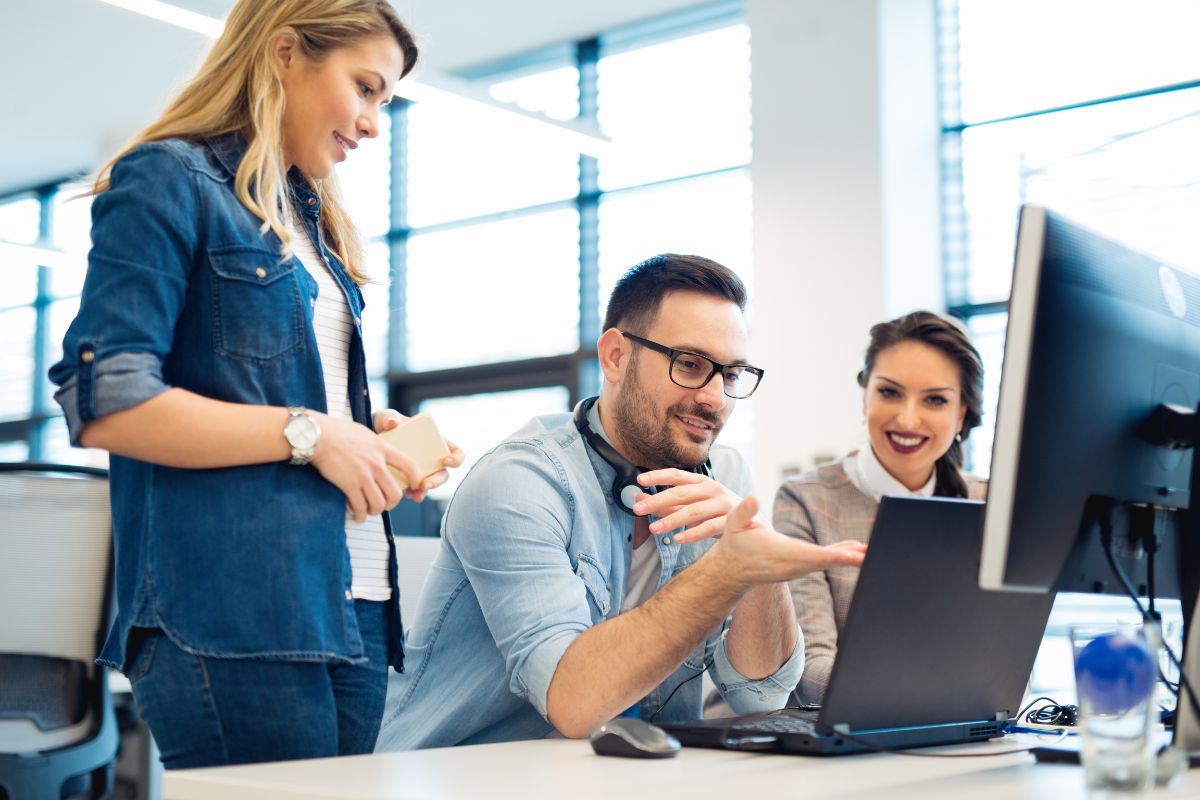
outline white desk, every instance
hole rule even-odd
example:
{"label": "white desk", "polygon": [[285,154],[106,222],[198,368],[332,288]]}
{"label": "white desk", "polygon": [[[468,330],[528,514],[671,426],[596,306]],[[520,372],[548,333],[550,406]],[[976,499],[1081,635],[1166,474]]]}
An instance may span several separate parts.
{"label": "white desk", "polygon": [[[378,755],[166,772],[163,784],[163,800],[313,800],[318,797],[333,800],[445,800],[516,797],[520,800],[628,800],[673,798],[735,800],[746,798],[840,798],[852,800],[943,797],[1065,800],[1085,797],[1082,770],[1074,766],[1038,764],[1026,753],[984,758],[936,759],[884,754],[869,754],[830,758],[754,754],[686,748],[672,760],[640,760],[596,757],[586,741],[542,740]],[[1200,797],[1200,768],[1179,776],[1169,788],[1154,790],[1152,797]],[[998,751],[1016,746],[1013,741],[924,750],[928,752]]]}

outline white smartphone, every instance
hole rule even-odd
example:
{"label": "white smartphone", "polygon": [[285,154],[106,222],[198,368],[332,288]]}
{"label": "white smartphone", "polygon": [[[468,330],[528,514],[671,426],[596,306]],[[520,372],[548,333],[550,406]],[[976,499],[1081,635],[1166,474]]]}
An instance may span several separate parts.
{"label": "white smartphone", "polygon": [[[396,427],[378,434],[382,439],[414,460],[422,479],[445,468],[442,460],[450,454],[445,442],[438,430],[433,419],[429,414],[420,413],[402,422]],[[403,489],[408,487],[408,482],[404,474],[392,467],[392,473]]]}

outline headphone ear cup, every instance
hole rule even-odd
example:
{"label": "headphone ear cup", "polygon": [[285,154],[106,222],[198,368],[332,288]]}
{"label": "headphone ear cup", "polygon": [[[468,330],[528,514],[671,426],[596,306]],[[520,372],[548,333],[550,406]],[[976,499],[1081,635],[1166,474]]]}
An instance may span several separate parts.
{"label": "headphone ear cup", "polygon": [[632,476],[618,476],[614,481],[612,493],[615,502],[625,510],[631,512],[639,494],[643,493],[652,494],[656,493],[656,487],[642,487],[636,481],[636,475]]}

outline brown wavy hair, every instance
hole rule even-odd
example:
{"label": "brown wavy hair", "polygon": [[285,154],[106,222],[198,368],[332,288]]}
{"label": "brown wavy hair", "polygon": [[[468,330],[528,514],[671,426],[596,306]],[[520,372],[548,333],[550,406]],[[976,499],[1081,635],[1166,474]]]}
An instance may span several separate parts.
{"label": "brown wavy hair", "polygon": [[[392,35],[403,53],[405,75],[416,65],[418,50],[413,37],[387,0],[239,0],[229,13],[223,29],[199,69],[155,122],[148,126],[99,171],[90,193],[99,194],[109,189],[112,166],[141,143],[172,138],[201,138],[239,131],[249,144],[235,176],[234,189],[241,203],[281,240],[283,258],[291,254],[291,243],[281,214],[288,190],[281,131],[285,100],[282,84],[271,59],[271,42],[279,35],[293,36],[301,53],[318,63],[332,51],[378,35]],[[368,281],[362,240],[346,209],[335,174],[321,180],[308,179],[321,201],[321,228],[326,243],[338,256],[352,278],[360,285]]]}
{"label": "brown wavy hair", "polygon": [[956,438],[945,453],[935,463],[936,481],[935,496],[966,498],[970,495],[962,473],[963,461],[963,445],[967,440],[971,430],[981,424],[984,370],[982,359],[961,323],[956,320],[928,311],[916,311],[893,320],[876,324],[870,329],[870,341],[864,357],[864,366],[857,376],[858,385],[865,389],[880,353],[895,345],[909,341],[925,344],[944,354],[959,367],[960,395],[965,408],[964,420],[960,432],[961,440]]}

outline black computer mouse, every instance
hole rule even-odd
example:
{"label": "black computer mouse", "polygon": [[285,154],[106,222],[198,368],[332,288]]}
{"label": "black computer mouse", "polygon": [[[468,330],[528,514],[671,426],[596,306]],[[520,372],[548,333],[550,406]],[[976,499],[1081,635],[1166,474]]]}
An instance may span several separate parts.
{"label": "black computer mouse", "polygon": [[681,748],[680,742],[661,728],[639,719],[628,717],[617,717],[596,729],[589,737],[593,750],[599,755],[639,758],[667,758],[675,756]]}

